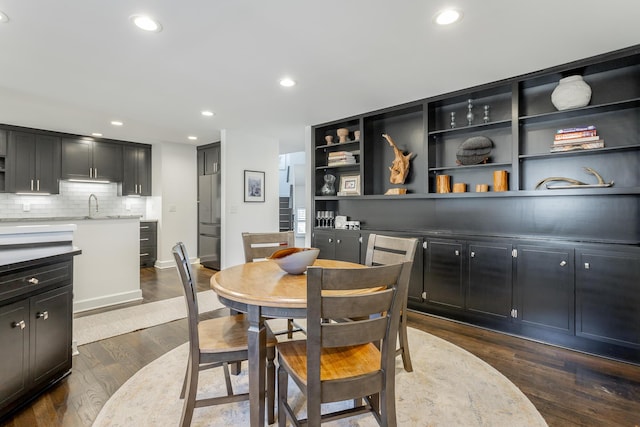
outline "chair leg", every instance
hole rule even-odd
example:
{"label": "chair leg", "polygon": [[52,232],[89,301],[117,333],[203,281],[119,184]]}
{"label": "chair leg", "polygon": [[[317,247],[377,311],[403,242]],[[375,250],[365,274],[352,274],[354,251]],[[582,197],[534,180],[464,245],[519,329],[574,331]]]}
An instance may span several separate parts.
{"label": "chair leg", "polygon": [[287,319],[287,337],[288,339],[292,339],[293,334],[293,330],[294,326],[293,323],[293,319]]}
{"label": "chair leg", "polygon": [[227,391],[227,395],[229,396],[233,395],[233,390],[230,378],[229,367],[228,363],[224,362],[223,365],[223,370],[225,378],[225,382]]}
{"label": "chair leg", "polygon": [[408,343],[407,330],[407,325],[406,312],[401,313],[401,318],[399,328],[399,340],[400,350],[402,358],[405,371],[409,372],[413,371],[410,355]]}
{"label": "chair leg", "polygon": [[285,404],[287,402],[288,386],[288,375],[286,371],[282,367],[278,367],[278,427],[286,427],[286,421],[287,417],[286,413]]}
{"label": "chair leg", "polygon": [[266,389],[267,406],[267,410],[268,424],[273,424],[275,420],[275,366],[274,362],[275,356],[275,348],[271,348],[267,349],[267,365],[266,370],[267,376],[266,381],[267,391]]}
{"label": "chair leg", "polygon": [[181,427],[190,427],[195,407],[195,402],[197,395],[198,373],[199,375],[198,365],[194,366],[191,356],[188,363],[186,381],[185,385],[186,389],[186,395],[184,399],[183,407],[180,424]]}
{"label": "chair leg", "polygon": [[394,389],[395,388],[391,387],[386,390],[382,390],[379,394],[379,409],[378,413],[380,414],[381,425],[387,427],[397,427],[397,419],[395,401],[395,394]]}

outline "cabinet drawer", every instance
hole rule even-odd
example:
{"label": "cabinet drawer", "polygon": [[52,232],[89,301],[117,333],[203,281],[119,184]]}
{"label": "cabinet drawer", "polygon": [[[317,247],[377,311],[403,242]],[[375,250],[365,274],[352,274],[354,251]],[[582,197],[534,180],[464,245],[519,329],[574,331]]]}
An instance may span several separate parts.
{"label": "cabinet drawer", "polygon": [[72,275],[72,262],[63,262],[40,267],[23,269],[19,271],[5,275],[0,278],[0,300],[6,299],[57,283],[61,283],[66,282],[71,283]]}

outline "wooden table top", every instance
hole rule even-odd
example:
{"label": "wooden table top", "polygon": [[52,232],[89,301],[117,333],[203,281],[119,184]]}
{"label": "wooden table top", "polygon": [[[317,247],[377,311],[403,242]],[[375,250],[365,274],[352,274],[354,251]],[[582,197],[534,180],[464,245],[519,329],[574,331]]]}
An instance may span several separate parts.
{"label": "wooden table top", "polygon": [[[263,261],[243,264],[224,269],[220,271],[211,277],[211,288],[221,297],[245,304],[273,307],[305,309],[307,305],[306,288],[307,274],[293,275],[283,272],[275,262],[267,260]],[[360,264],[333,260],[317,259],[313,266],[340,268],[367,268]]]}

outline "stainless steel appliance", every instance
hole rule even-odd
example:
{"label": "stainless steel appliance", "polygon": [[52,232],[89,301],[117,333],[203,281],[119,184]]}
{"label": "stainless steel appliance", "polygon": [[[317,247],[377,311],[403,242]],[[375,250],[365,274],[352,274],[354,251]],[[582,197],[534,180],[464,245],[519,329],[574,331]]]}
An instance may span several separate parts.
{"label": "stainless steel appliance", "polygon": [[215,173],[208,175],[200,175],[198,185],[198,214],[199,220],[198,229],[199,237],[198,254],[202,265],[206,267],[220,270],[221,214],[221,201],[220,194],[221,190],[219,173]]}

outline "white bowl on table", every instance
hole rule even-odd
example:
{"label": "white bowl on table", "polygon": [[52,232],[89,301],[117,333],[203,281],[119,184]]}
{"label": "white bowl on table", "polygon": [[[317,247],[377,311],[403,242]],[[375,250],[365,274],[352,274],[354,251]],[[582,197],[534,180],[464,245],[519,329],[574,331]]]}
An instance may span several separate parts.
{"label": "white bowl on table", "polygon": [[312,266],[319,254],[319,248],[303,248],[291,247],[279,250],[275,252],[269,257],[267,259],[274,262],[284,271],[290,274],[298,275],[306,272],[308,266]]}

